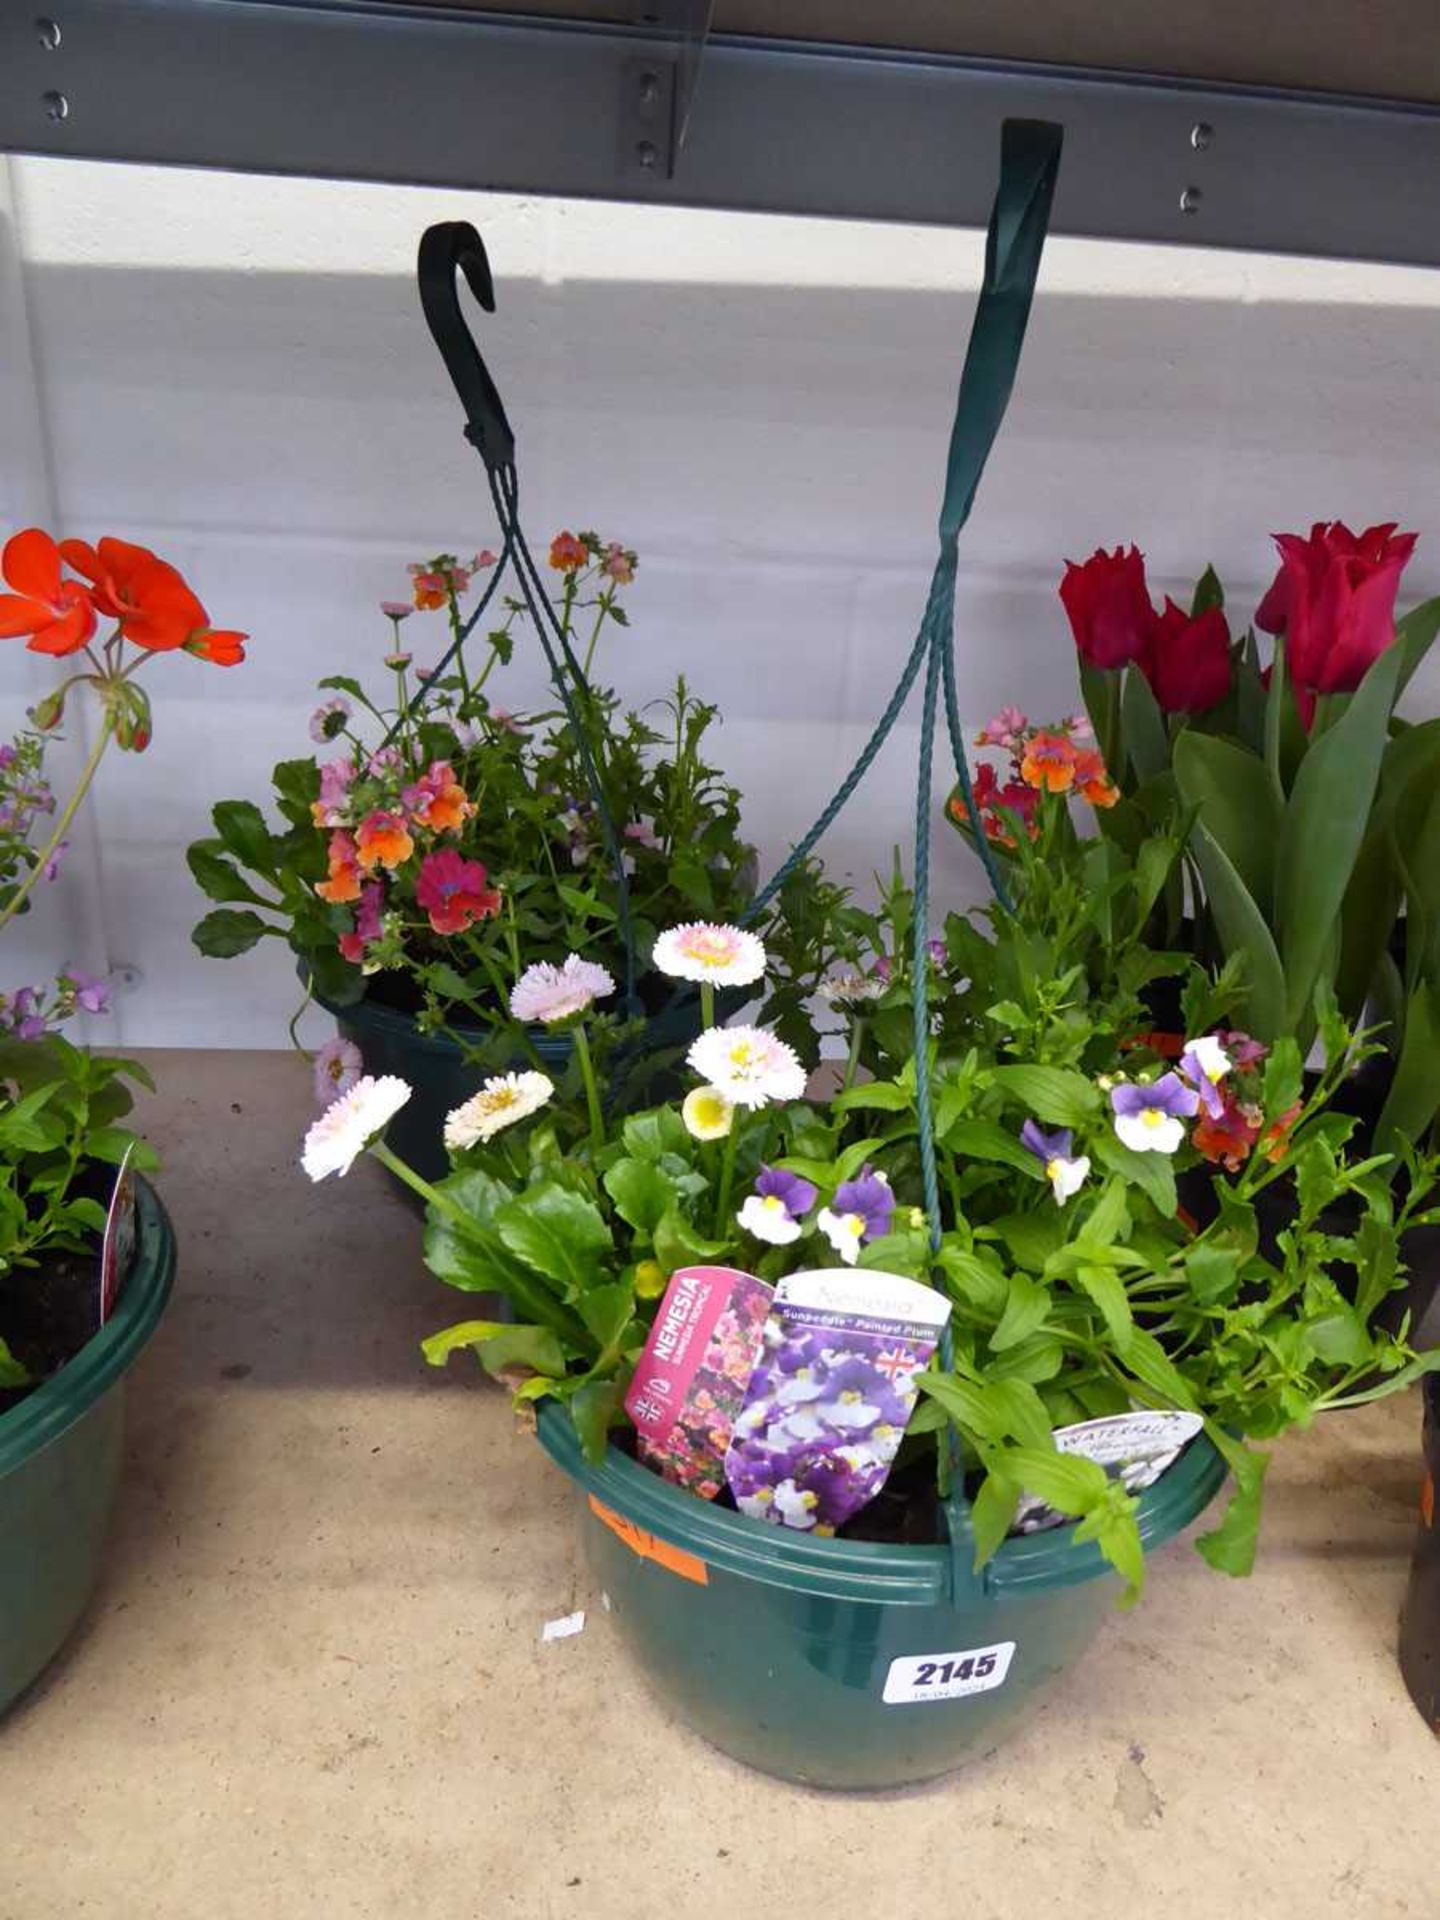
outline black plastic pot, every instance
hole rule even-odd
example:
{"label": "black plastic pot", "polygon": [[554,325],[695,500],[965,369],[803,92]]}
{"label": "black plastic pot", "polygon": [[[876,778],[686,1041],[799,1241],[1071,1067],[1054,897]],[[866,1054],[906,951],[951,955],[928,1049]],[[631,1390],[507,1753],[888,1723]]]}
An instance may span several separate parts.
{"label": "black plastic pot", "polygon": [[1440,1732],[1440,1530],[1435,1523],[1435,1486],[1440,1474],[1440,1382],[1432,1374],[1424,1383],[1423,1447],[1425,1471],[1421,1501],[1421,1523],[1414,1550],[1409,1584],[1400,1620],[1398,1653],[1401,1672],[1413,1701],[1433,1731]]}

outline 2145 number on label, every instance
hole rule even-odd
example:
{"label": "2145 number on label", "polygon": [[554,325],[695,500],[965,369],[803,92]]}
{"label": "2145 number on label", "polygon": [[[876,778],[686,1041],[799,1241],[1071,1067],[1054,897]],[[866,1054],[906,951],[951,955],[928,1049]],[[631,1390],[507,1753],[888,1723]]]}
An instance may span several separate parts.
{"label": "2145 number on label", "polygon": [[882,1696],[884,1704],[917,1704],[929,1701],[950,1700],[999,1688],[1006,1679],[1017,1643],[1007,1642],[983,1648],[921,1656],[906,1656],[893,1660],[888,1671]]}

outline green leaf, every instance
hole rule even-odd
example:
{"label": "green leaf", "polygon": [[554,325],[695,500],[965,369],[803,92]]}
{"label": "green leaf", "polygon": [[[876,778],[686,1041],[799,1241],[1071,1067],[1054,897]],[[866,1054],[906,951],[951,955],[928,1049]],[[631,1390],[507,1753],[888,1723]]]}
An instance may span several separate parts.
{"label": "green leaf", "polygon": [[915,1376],[920,1389],[944,1408],[947,1414],[964,1433],[998,1441],[1005,1437],[1003,1424],[997,1412],[987,1408],[984,1394],[979,1386],[950,1374],[925,1371]]}
{"label": "green leaf", "polygon": [[631,1320],[634,1308],[634,1289],[621,1281],[589,1288],[577,1301],[577,1310],[604,1355],[617,1346],[621,1336]]}
{"label": "green leaf", "polygon": [[659,1221],[654,1231],[654,1251],[656,1260],[668,1276],[678,1269],[692,1265],[713,1263],[723,1258],[729,1251],[729,1242],[707,1240],[677,1209],[672,1208]]}
{"label": "green leaf", "polygon": [[211,841],[197,841],[189,846],[186,852],[187,865],[196,882],[210,900],[225,903],[241,902],[261,906],[272,904],[250,886],[220,849],[219,843]]}
{"label": "green leaf", "polygon": [[1174,745],[1174,774],[1181,798],[1228,860],[1262,915],[1269,917],[1274,897],[1276,852],[1284,816],[1280,797],[1263,760],[1227,740],[1186,728]]}
{"label": "green leaf", "polygon": [[1257,1543],[1264,1483],[1270,1457],[1254,1452],[1229,1436],[1213,1422],[1206,1421],[1207,1434],[1225,1458],[1235,1478],[1236,1489],[1218,1526],[1197,1539],[1196,1548],[1211,1567],[1234,1576],[1246,1576],[1252,1571]]}
{"label": "green leaf", "polygon": [[1178,1205],[1173,1167],[1169,1155],[1158,1152],[1141,1152],[1131,1148],[1112,1133],[1102,1133],[1095,1138],[1093,1145],[1094,1153],[1112,1172],[1120,1174],[1130,1184],[1139,1188],[1165,1218],[1174,1218]]}
{"label": "green leaf", "polygon": [[1075,1277],[1076,1283],[1089,1297],[1099,1309],[1116,1352],[1123,1361],[1128,1347],[1134,1324],[1127,1294],[1123,1283],[1114,1268],[1091,1264],[1079,1266]]}
{"label": "green leaf", "polygon": [[4,1340],[0,1338],[0,1389],[15,1389],[29,1385],[32,1377],[29,1371],[14,1355]]}
{"label": "green leaf", "polygon": [[1347,1368],[1356,1366],[1365,1360],[1371,1351],[1371,1342],[1368,1332],[1354,1311],[1347,1309],[1332,1312],[1306,1324],[1303,1328],[1305,1343],[1324,1364]]}
{"label": "green leaf", "polygon": [[1007,1453],[1006,1470],[1014,1473],[1026,1491],[1044,1501],[1058,1512],[1073,1516],[1083,1516],[1105,1498],[1110,1483],[1102,1466],[1078,1455],[1066,1455],[1052,1449],[1021,1447]]}
{"label": "green leaf", "polygon": [[1010,1278],[1004,1314],[989,1339],[991,1350],[998,1353],[1017,1346],[1043,1325],[1053,1305],[1051,1293],[1023,1272],[1017,1271]]}
{"label": "green leaf", "polygon": [[1149,1330],[1137,1327],[1132,1330],[1124,1357],[1124,1364],[1131,1374],[1165,1403],[1185,1411],[1195,1411],[1195,1398],[1190,1386]]}
{"label": "green leaf", "polygon": [[1239,1284],[1240,1255],[1234,1248],[1201,1242],[1187,1249],[1184,1258],[1186,1274],[1192,1294],[1200,1305],[1209,1306],[1226,1303],[1233,1299]]}
{"label": "green leaf", "polygon": [[321,678],[316,684],[321,689],[339,691],[369,707],[369,701],[360,682],[352,676],[336,674]]}
{"label": "green leaf", "polygon": [[608,1440],[608,1430],[621,1419],[621,1399],[619,1385],[614,1379],[585,1381],[572,1395],[569,1402],[572,1421],[579,1437],[586,1463],[597,1469],[604,1462]]}
{"label": "green leaf", "polygon": [[1052,1443],[1052,1423],[1043,1401],[1033,1385],[1023,1378],[987,1379],[981,1385],[988,1413],[996,1421],[1003,1432],[1022,1446],[1048,1448]]}
{"label": "green leaf", "polygon": [[1139,782],[1145,784],[1163,775],[1170,767],[1171,749],[1164,719],[1148,680],[1138,666],[1133,665],[1125,672],[1122,697],[1122,715],[1125,741],[1131,764]]}
{"label": "green leaf", "polygon": [[992,1222],[986,1231],[999,1239],[1019,1265],[1034,1273],[1042,1273],[1049,1259],[1066,1240],[1066,1226],[1059,1207],[1048,1206],[1041,1212],[1007,1214]]}
{"label": "green leaf", "polygon": [[898,1112],[909,1111],[913,1106],[913,1094],[894,1082],[877,1081],[853,1087],[837,1095],[830,1103],[831,1112],[846,1113],[858,1109]]}
{"label": "green leaf", "polygon": [[1095,1085],[1083,1075],[1072,1070],[1031,1064],[1011,1064],[992,1068],[990,1074],[991,1082],[1025,1107],[1038,1120],[1046,1124],[1073,1127],[1083,1126],[1100,1112],[1101,1096]]}
{"label": "green leaf", "polygon": [[674,1183],[655,1163],[633,1158],[626,1158],[615,1162],[605,1173],[602,1182],[620,1217],[640,1234],[651,1235],[668,1209],[676,1204],[678,1197]]}
{"label": "green leaf", "polygon": [[633,1158],[643,1161],[658,1161],[666,1152],[688,1156],[692,1147],[691,1139],[680,1115],[671,1107],[660,1107],[644,1113],[629,1116],[623,1121],[622,1135],[624,1146]]}
{"label": "green leaf", "polygon": [[500,1332],[506,1330],[508,1323],[478,1320],[469,1320],[453,1324],[422,1340],[421,1349],[427,1362],[434,1367],[444,1367],[455,1351],[477,1348]]}
{"label": "green leaf", "polygon": [[1440,630],[1440,596],[1419,604],[1396,623],[1394,650],[1402,656],[1396,692],[1402,693],[1425,657]]}
{"label": "green leaf", "polygon": [[1191,619],[1197,618],[1203,613],[1213,609],[1223,610],[1225,604],[1223,586],[1212,564],[1207,566],[1197,582],[1192,600]]}
{"label": "green leaf", "polygon": [[1192,850],[1204,884],[1206,898],[1225,956],[1244,955],[1247,971],[1247,986],[1244,1002],[1244,1026],[1257,1037],[1269,1042],[1286,1029],[1286,977],[1275,941],[1265,917],[1222,848],[1199,821],[1192,830]]}
{"label": "green leaf", "polygon": [[1298,1043],[1287,1033],[1276,1041],[1265,1064],[1263,1079],[1263,1105],[1267,1119],[1274,1120],[1291,1108],[1300,1098],[1303,1085],[1303,1063]]}
{"label": "green leaf", "polygon": [[551,1379],[563,1376],[566,1368],[565,1356],[552,1329],[540,1326],[521,1326],[502,1322],[466,1321],[447,1328],[421,1342],[423,1354],[431,1365],[444,1366],[453,1352],[466,1347],[473,1348],[486,1371],[496,1376],[508,1368],[523,1367]]}
{"label": "green leaf", "polygon": [[[1004,1542],[1016,1518],[1022,1491],[1015,1479],[1000,1473],[993,1464],[977,1491],[971,1506],[971,1517],[975,1546],[974,1568],[979,1571]],[[998,1462],[1006,1456],[997,1453],[994,1457]]]}
{"label": "green leaf", "polygon": [[594,1203],[554,1181],[546,1179],[505,1202],[495,1213],[494,1224],[505,1247],[529,1266],[564,1289],[572,1300],[593,1284],[603,1257],[614,1249],[610,1228]]}
{"label": "green leaf", "polygon": [[1440,995],[1435,984],[1423,981],[1407,1001],[1403,1039],[1399,1059],[1376,1130],[1375,1147],[1378,1152],[1396,1152],[1402,1140],[1418,1141],[1440,1109]]}
{"label": "green leaf", "polygon": [[212,817],[217,835],[227,851],[245,867],[267,877],[273,877],[277,869],[277,847],[260,810],[252,801],[221,801],[213,808]]}
{"label": "green leaf", "polygon": [[981,1120],[961,1119],[951,1127],[941,1143],[946,1150],[958,1157],[976,1159],[1007,1165],[1037,1180],[1043,1180],[1044,1173],[1038,1158],[1014,1135],[995,1123]]}
{"label": "green leaf", "polygon": [[220,958],[234,957],[253,948],[261,938],[280,932],[252,911],[227,908],[218,908],[203,917],[192,931],[192,941],[203,955]]}
{"label": "green leaf", "polygon": [[1082,1230],[1085,1241],[1101,1245],[1109,1245],[1124,1239],[1130,1224],[1127,1194],[1123,1181],[1113,1178],[1107,1182],[1084,1222]]}
{"label": "green leaf", "polygon": [[1342,716],[1324,736],[1311,744],[1298,772],[1287,804],[1276,868],[1276,916],[1286,976],[1286,1032],[1302,1028],[1310,1009],[1315,985],[1332,944],[1342,902],[1360,849],[1375,793],[1404,654],[1394,646],[1373,663]]}
{"label": "green leaf", "polygon": [[954,1246],[942,1245],[937,1262],[951,1282],[954,1295],[963,1304],[984,1313],[998,1315],[1002,1312],[1008,1289],[1008,1282],[1004,1273],[989,1265],[976,1255]]}

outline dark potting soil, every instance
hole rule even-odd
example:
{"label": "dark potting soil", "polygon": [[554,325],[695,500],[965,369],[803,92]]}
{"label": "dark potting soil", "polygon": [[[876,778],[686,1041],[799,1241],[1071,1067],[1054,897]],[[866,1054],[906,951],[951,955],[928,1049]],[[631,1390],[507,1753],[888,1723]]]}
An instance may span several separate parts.
{"label": "dark potting soil", "polygon": [[[423,995],[412,976],[404,970],[387,969],[370,976],[365,989],[365,1000],[408,1017],[417,1016],[423,1004]],[[654,1017],[664,1010],[676,996],[676,984],[658,972],[650,971],[638,975],[636,990],[646,1017]],[[618,963],[612,969],[618,980],[624,969]],[[467,1023],[462,1015],[454,1024],[463,1028]]]}
{"label": "dark potting soil", "polygon": [[[55,1252],[43,1255],[35,1267],[18,1267],[0,1279],[0,1337],[33,1377],[31,1385],[0,1390],[0,1415],[24,1401],[46,1379],[79,1352],[99,1329],[100,1241],[98,1234],[83,1253]],[[113,1168],[89,1168],[72,1189],[108,1205],[114,1179]]]}

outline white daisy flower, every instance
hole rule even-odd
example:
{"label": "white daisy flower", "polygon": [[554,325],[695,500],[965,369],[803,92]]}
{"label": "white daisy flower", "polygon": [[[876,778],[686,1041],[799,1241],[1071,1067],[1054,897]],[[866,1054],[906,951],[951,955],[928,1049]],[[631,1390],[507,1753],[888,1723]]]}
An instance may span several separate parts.
{"label": "white daisy flower", "polygon": [[801,1223],[793,1218],[781,1199],[773,1195],[750,1194],[736,1215],[739,1225],[757,1238],[773,1245],[786,1245],[799,1238],[802,1230]]}
{"label": "white daisy flower", "polygon": [[686,1096],[682,1106],[682,1118],[687,1129],[693,1138],[704,1141],[722,1138],[730,1133],[733,1117],[733,1105],[717,1087],[703,1086],[694,1089]]}
{"label": "white daisy flower", "polygon": [[315,1183],[331,1175],[345,1175],[363,1151],[411,1096],[411,1086],[398,1076],[363,1076],[328,1107],[307,1132],[300,1161],[305,1172]]}
{"label": "white daisy flower", "polygon": [[819,983],[818,992],[829,1003],[860,1003],[880,998],[887,989],[887,983],[878,975],[862,973],[857,969],[846,969]]}
{"label": "white daisy flower", "polygon": [[799,1100],[804,1094],[807,1076],[795,1052],[769,1030],[741,1025],[733,1028],[710,1027],[693,1042],[687,1057],[689,1066],[733,1104],[756,1110],[774,1101]]}
{"label": "white daisy flower", "polygon": [[561,967],[542,962],[531,965],[521,975],[510,995],[510,1010],[513,1017],[528,1024],[552,1024],[585,1010],[598,998],[603,998],[615,993],[615,980],[605,968],[570,953]]}
{"label": "white daisy flower", "polygon": [[655,966],[670,977],[722,986],[746,986],[762,978],[768,961],[763,943],[756,935],[742,929],[711,923],[688,923],[662,932],[655,941],[653,956]]}
{"label": "white daisy flower", "polygon": [[451,1153],[461,1151],[479,1142],[487,1142],[498,1132],[535,1112],[553,1096],[555,1086],[547,1075],[533,1070],[488,1078],[474,1096],[447,1115],[444,1125],[444,1144]]}

